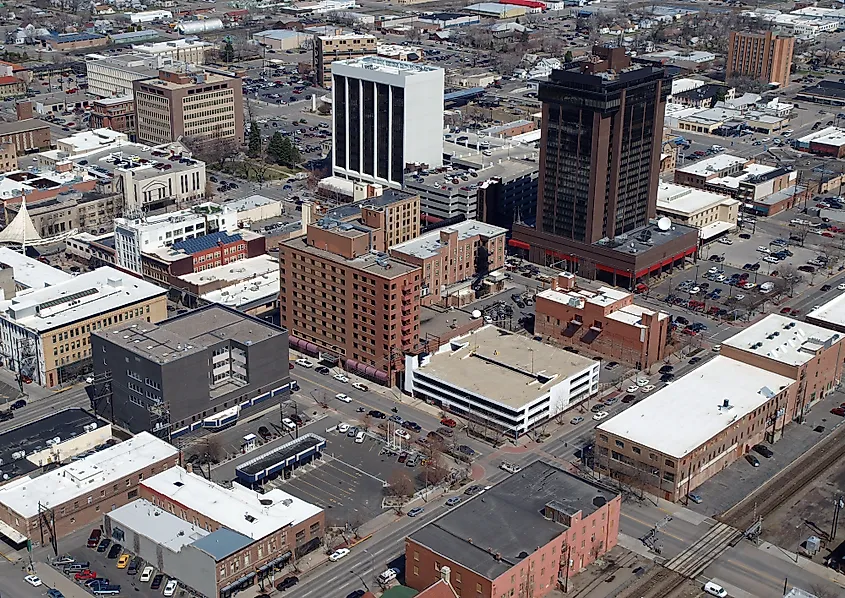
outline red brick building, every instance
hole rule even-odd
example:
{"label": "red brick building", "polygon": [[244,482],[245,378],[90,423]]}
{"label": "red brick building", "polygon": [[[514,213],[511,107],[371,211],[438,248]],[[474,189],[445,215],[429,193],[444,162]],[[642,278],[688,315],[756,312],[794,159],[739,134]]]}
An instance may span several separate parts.
{"label": "red brick building", "polygon": [[597,292],[574,289],[575,276],[562,274],[553,283],[553,287],[535,295],[535,333],[552,339],[562,346],[585,348],[600,354],[608,359],[635,365],[639,369],[646,369],[665,358],[671,317],[667,314],[636,305],[633,294],[616,288],[601,287]]}
{"label": "red brick building", "polygon": [[554,589],[567,586],[569,579],[617,545],[622,497],[615,491],[597,482],[579,477],[543,461],[536,461],[517,473],[431,522],[406,539],[406,585],[421,591],[442,579],[444,566],[448,568],[449,583],[460,598],[499,598],[503,596],[529,596],[541,598]]}
{"label": "red brick building", "polygon": [[134,139],[136,122],[135,105],[134,99],[128,96],[112,98],[105,98],[92,101],[90,121],[92,129],[103,128],[109,128],[116,131],[125,133]]}

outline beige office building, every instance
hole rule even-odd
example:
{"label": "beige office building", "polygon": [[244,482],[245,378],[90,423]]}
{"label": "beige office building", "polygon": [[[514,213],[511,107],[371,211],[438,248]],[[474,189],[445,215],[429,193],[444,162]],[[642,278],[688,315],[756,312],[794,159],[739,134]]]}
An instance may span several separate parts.
{"label": "beige office building", "polygon": [[344,60],[366,56],[377,55],[377,44],[376,37],[372,35],[351,33],[342,35],[315,36],[314,51],[314,61],[315,83],[321,87],[330,88],[332,84],[332,78],[331,63],[337,60]]}
{"label": "beige office building", "polygon": [[210,72],[191,66],[161,68],[158,78],[132,82],[136,104],[136,132],[138,141],[142,143],[159,144],[175,141],[181,137],[196,138],[206,141],[229,139],[242,143],[244,130],[242,84],[241,78],[215,72]]}

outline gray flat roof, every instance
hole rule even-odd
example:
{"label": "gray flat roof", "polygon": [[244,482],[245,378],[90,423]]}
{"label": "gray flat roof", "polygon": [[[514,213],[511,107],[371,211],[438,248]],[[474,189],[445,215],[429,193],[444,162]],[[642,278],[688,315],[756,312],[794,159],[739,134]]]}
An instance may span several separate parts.
{"label": "gray flat roof", "polygon": [[441,232],[457,232],[458,240],[463,241],[478,236],[488,239],[501,235],[507,234],[507,229],[475,220],[467,220],[428,232],[408,241],[390,247],[391,252],[397,252],[423,259],[436,256],[448,245],[441,242]]}
{"label": "gray flat roof", "polygon": [[490,580],[494,580],[533,552],[567,531],[570,527],[543,517],[543,511],[546,504],[554,502],[555,509],[571,514],[580,511],[585,518],[616,497],[617,493],[604,486],[569,473],[550,463],[538,460],[484,492],[458,506],[411,535],[410,539]]}
{"label": "gray flat roof", "polygon": [[156,324],[150,323],[129,324],[119,327],[94,333],[115,344],[159,363],[174,361],[186,355],[204,351],[209,347],[230,340],[246,345],[268,339],[279,334],[284,334],[284,330],[216,303],[203,308],[183,314]]}
{"label": "gray flat roof", "polygon": [[109,512],[107,515],[112,521],[120,526],[137,533],[174,552],[179,552],[186,546],[209,536],[209,532],[158,507],[144,499],[138,499]]}
{"label": "gray flat roof", "polygon": [[16,133],[49,127],[48,123],[39,119],[26,119],[10,122],[0,122],[0,135]]}
{"label": "gray flat roof", "polygon": [[602,239],[594,244],[606,247],[620,253],[626,253],[639,254],[684,236],[694,231],[698,234],[696,228],[673,222],[670,229],[664,231],[657,228],[656,220],[644,226],[633,230],[623,235],[619,235],[612,239]]}
{"label": "gray flat roof", "polygon": [[193,544],[194,547],[207,553],[218,562],[252,544],[254,540],[240,533],[221,526],[221,528],[197,540]]}
{"label": "gray flat roof", "polygon": [[418,268],[418,266],[409,264],[389,257],[382,259],[372,253],[368,253],[353,259],[348,259],[340,255],[308,245],[305,237],[297,237],[281,244],[285,246],[347,267],[354,268],[388,279],[399,277]]}

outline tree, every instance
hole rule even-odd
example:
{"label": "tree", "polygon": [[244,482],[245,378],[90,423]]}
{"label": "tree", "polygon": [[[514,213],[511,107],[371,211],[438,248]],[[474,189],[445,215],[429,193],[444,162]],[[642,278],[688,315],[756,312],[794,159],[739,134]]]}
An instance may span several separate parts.
{"label": "tree", "polygon": [[251,121],[248,136],[248,155],[251,157],[257,157],[261,152],[262,147],[261,134],[258,124],[254,121]]}
{"label": "tree", "polygon": [[285,151],[285,138],[279,131],[274,132],[269,141],[266,151],[268,158],[275,163],[281,163],[284,151]]}
{"label": "tree", "polygon": [[567,50],[564,57],[565,62],[569,63],[573,61],[573,53],[569,50]]}
{"label": "tree", "polygon": [[394,508],[397,514],[401,514],[403,504],[413,495],[415,488],[413,481],[405,471],[397,470],[391,476],[388,483],[387,494],[395,499]]}
{"label": "tree", "polygon": [[221,58],[224,62],[229,63],[235,61],[235,51],[232,43],[230,39],[227,39],[224,44],[221,54]]}
{"label": "tree", "polygon": [[795,286],[800,283],[803,279],[801,272],[791,263],[780,267],[779,272],[781,278],[789,292],[791,298],[793,295]]}
{"label": "tree", "polygon": [[372,424],[372,418],[369,413],[364,413],[360,419],[360,426],[365,432],[369,430]]}

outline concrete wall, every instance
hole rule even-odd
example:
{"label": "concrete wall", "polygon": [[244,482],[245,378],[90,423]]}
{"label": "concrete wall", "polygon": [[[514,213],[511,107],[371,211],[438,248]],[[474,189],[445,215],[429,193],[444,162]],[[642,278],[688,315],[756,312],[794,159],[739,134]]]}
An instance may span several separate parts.
{"label": "concrete wall", "polygon": [[64,439],[58,444],[38,452],[27,455],[26,459],[32,463],[40,467],[50,463],[66,461],[103,443],[112,438],[112,427],[109,423],[104,424],[100,423],[96,429],[69,439]]}

